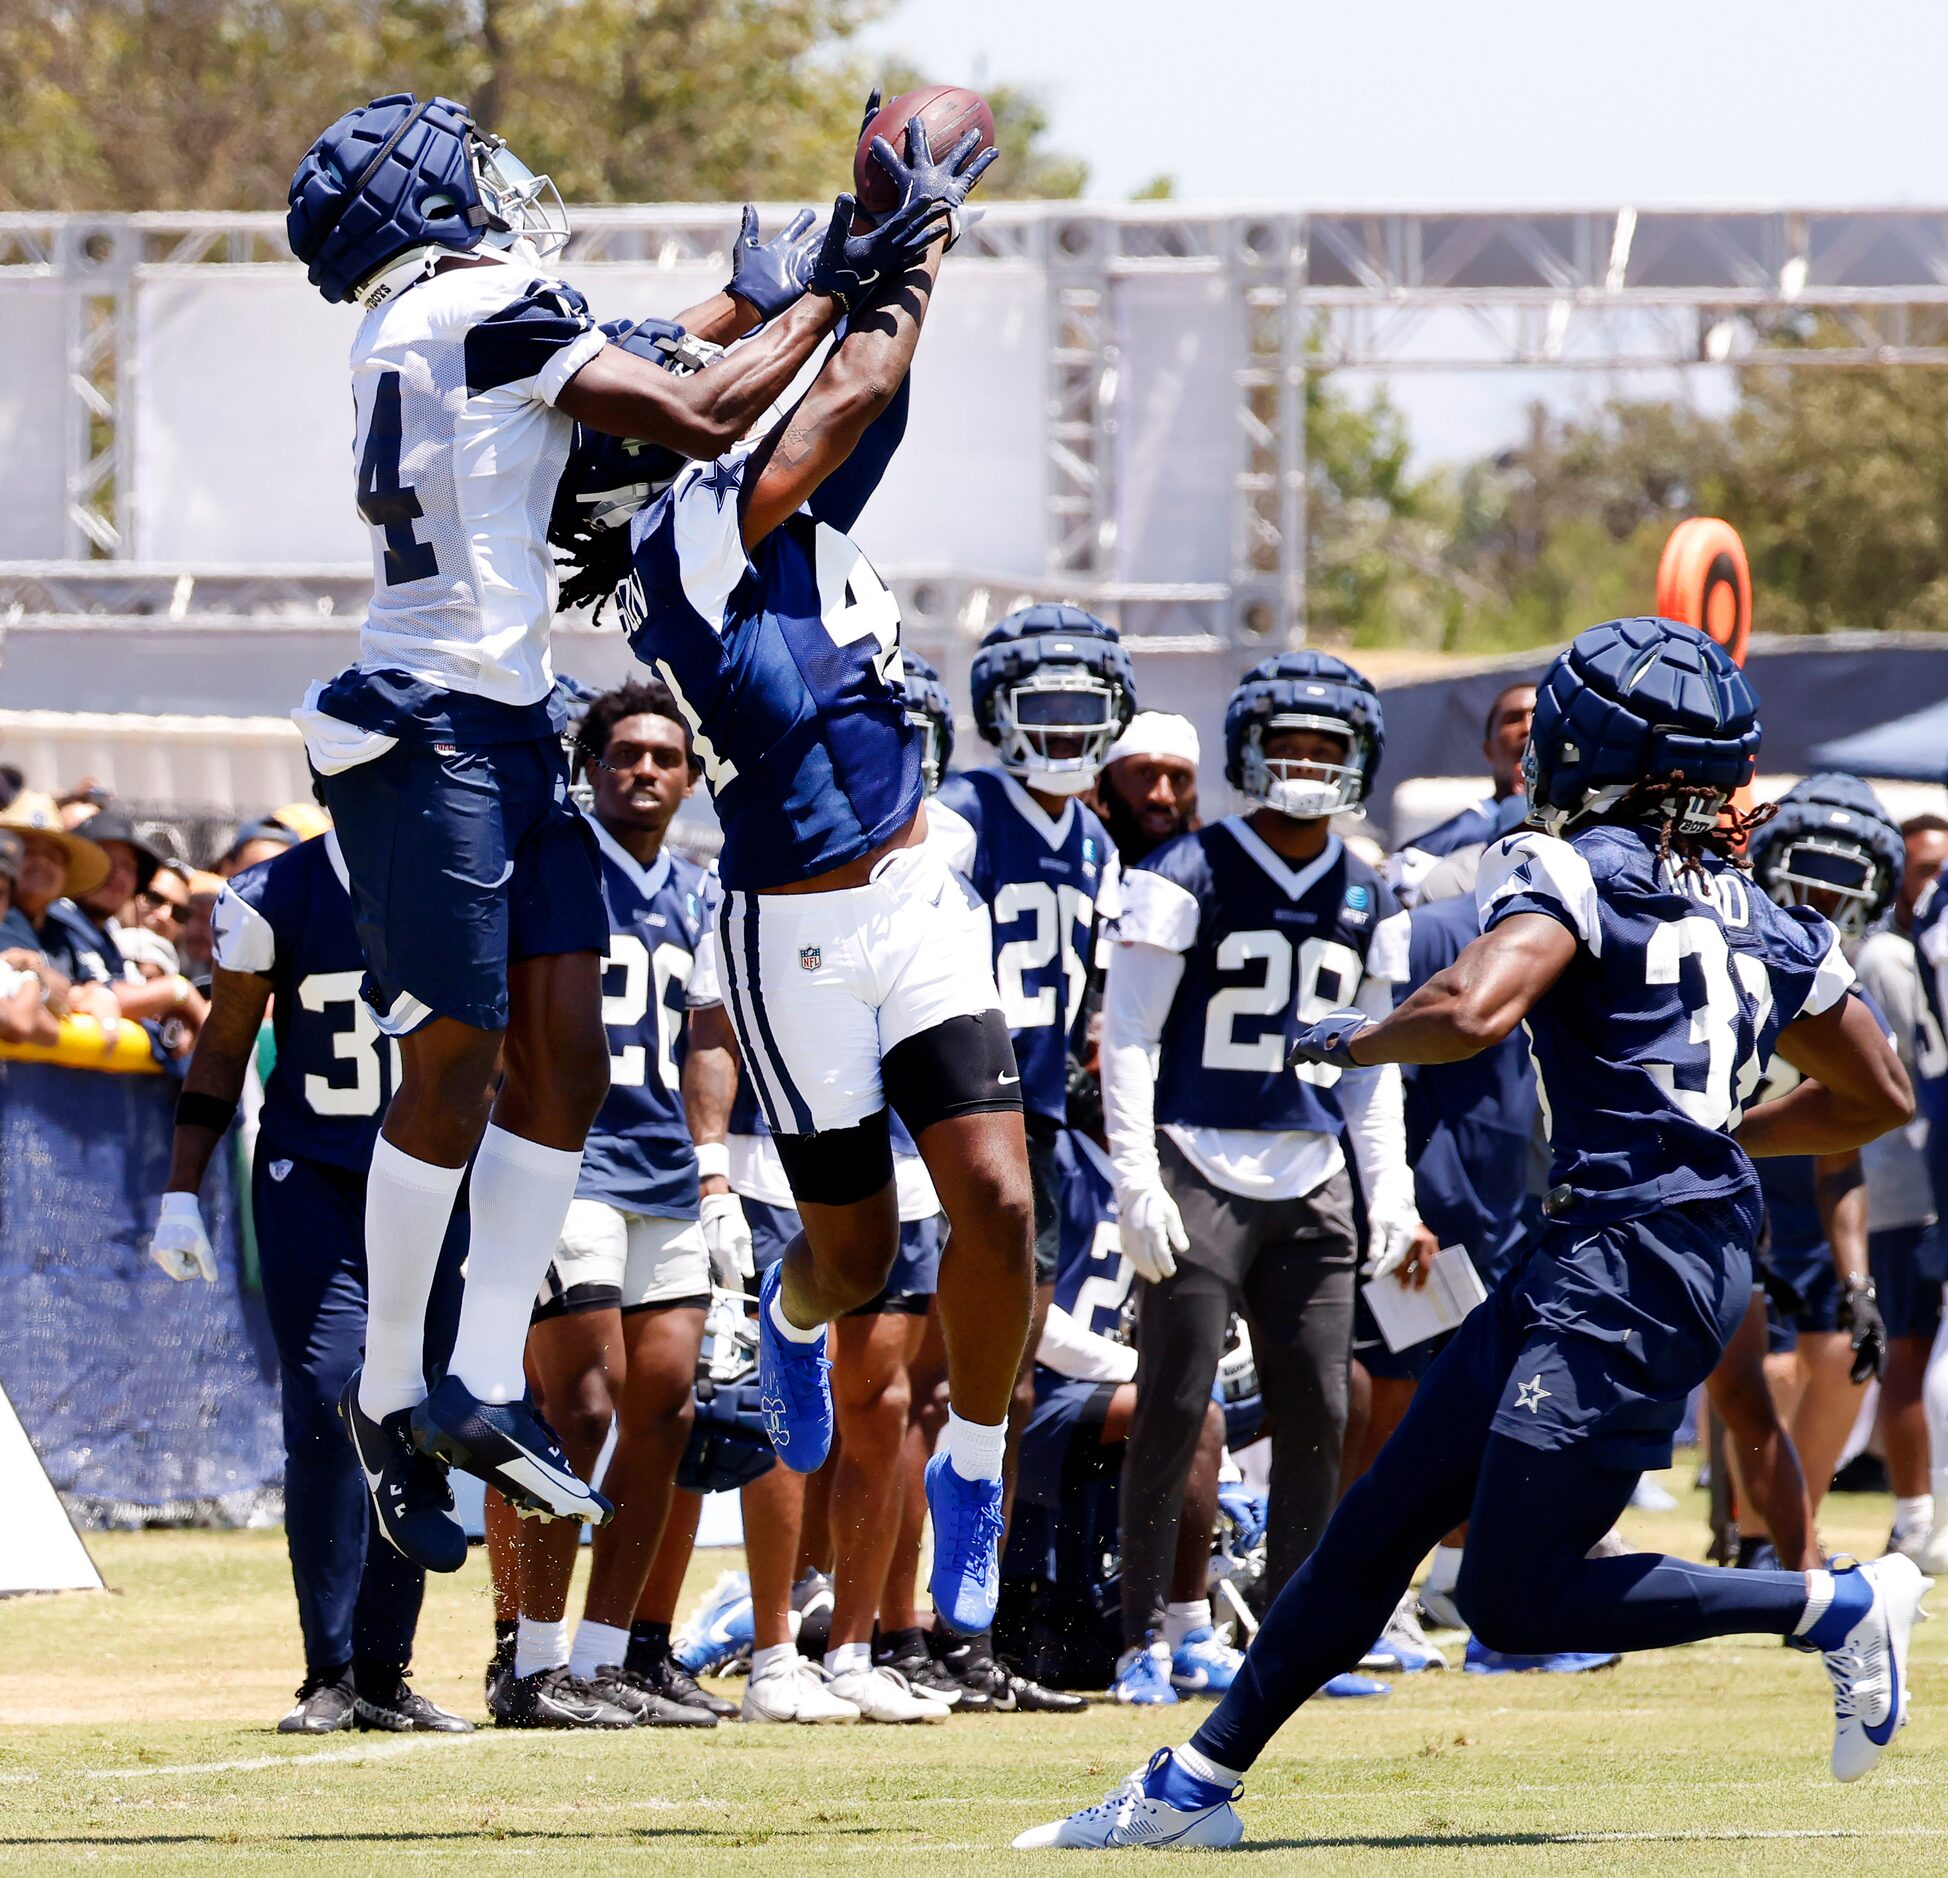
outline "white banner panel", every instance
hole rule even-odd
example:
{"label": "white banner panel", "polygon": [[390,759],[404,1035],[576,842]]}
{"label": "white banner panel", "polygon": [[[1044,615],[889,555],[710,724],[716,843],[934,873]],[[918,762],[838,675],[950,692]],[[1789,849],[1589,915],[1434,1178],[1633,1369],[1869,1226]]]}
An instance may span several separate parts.
{"label": "white banner panel", "polygon": [[63,558],[68,552],[66,516],[66,441],[68,432],[67,307],[63,282],[31,279],[0,282],[0,461],[6,465],[6,500],[0,503],[0,559]]}
{"label": "white banner panel", "polygon": [[[363,563],[370,549],[355,511],[347,357],[359,315],[324,303],[293,269],[196,267],[150,269],[137,287],[138,357],[135,394],[134,553],[139,560],[220,566],[273,563]],[[913,416],[895,469],[859,524],[862,543],[881,564],[960,565],[1025,578],[1040,572],[1045,558],[1044,285],[1035,269],[990,264],[958,274],[950,262],[917,356]],[[719,269],[594,264],[566,270],[599,318],[668,317],[711,296],[722,283]]]}
{"label": "white banner panel", "polygon": [[1116,578],[1134,582],[1212,582],[1230,578],[1234,480],[1241,458],[1230,287],[1221,277],[1134,276],[1116,283],[1115,318],[1125,396],[1118,433]]}

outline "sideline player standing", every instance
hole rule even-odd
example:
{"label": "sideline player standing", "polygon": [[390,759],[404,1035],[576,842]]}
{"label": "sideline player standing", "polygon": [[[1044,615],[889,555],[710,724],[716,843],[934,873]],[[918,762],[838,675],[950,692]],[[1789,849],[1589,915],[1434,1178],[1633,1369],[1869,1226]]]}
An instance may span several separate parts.
{"label": "sideline player standing", "polygon": [[1267,1583],[1273,1593],[1310,1553],[1336,1500],[1348,1406],[1348,1370],[1357,1260],[1352,1191],[1339,1136],[1349,1137],[1366,1190],[1372,1264],[1390,1270],[1437,1249],[1415,1211],[1396,1068],[1286,1067],[1297,1026],[1356,1000],[1383,1014],[1406,967],[1406,924],[1383,881],[1331,832],[1329,817],[1363,799],[1384,746],[1380,699],[1363,677],[1330,655],[1301,651],[1261,662],[1236,689],[1226,711],[1227,777],[1256,807],[1167,844],[1126,875],[1105,990],[1102,1082],[1125,1254],[1146,1283],[1138,1306],[1139,1377],[1122,1483],[1124,1644],[1117,1699],[1136,1700],[1170,1676],[1168,1641],[1153,1636],[1176,1543],[1184,1487],[1233,1310],[1245,1311],[1273,1432]]}
{"label": "sideline player standing", "polygon": [[[1643,1467],[1665,1465],[1684,1404],[1744,1315],[1760,1212],[1749,1153],[1838,1152],[1873,1138],[1912,1112],[1905,1076],[1864,1002],[1846,995],[1851,976],[1831,927],[1808,911],[1775,909],[1726,860],[1725,804],[1753,774],[1760,738],[1754,694],[1722,649],[1685,626],[1642,618],[1590,628],[1554,663],[1541,686],[1526,765],[1531,814],[1556,833],[1517,833],[1490,848],[1478,882],[1484,936],[1377,1025],[1359,1010],[1337,1011],[1304,1026],[1294,1055],[1302,1062],[1459,1061],[1528,1022],[1555,1151],[1549,1227],[1539,1247],[1463,1325],[1429,1371],[1396,1434],[1342,1503],[1320,1545],[1268,1614],[1230,1693],[1184,1748],[1163,1750],[1101,1805],[1021,1835],[1017,1847],[1236,1844],[1240,1781],[1286,1718],[1376,1633],[1428,1547],[1464,1513],[1472,1520],[1457,1602],[1493,1648],[1653,1649],[1723,1634],[1778,1634],[1823,1652],[1836,1694],[1835,1775],[1865,1774],[1905,1717],[1907,1640],[1927,1580],[1900,1555],[1830,1572],[1736,1571],[1652,1555],[1585,1557],[1622,1510]],[[1740,1116],[1774,1043],[1807,1077],[1790,1095]]]}
{"label": "sideline player standing", "polygon": [[[293,177],[287,226],[293,249],[326,299],[366,309],[352,348],[358,506],[371,531],[375,588],[355,667],[313,690],[297,717],[327,793],[350,873],[373,1010],[404,1056],[368,1181],[370,1316],[364,1369],[344,1408],[388,1539],[423,1564],[454,1570],[465,1555],[446,1491],[413,1467],[414,1445],[479,1474],[517,1504],[549,1517],[604,1519],[609,1507],[577,1478],[523,1399],[521,1355],[529,1311],[573,1194],[585,1134],[608,1088],[599,965],[608,936],[592,837],[571,803],[553,718],[548,640],[557,582],[544,534],[575,422],[705,457],[744,435],[835,323],[842,298],[923,249],[946,209],[916,193],[869,234],[834,227],[808,269],[812,297],[797,305],[798,266],[740,240],[732,288],[687,317],[699,337],[724,340],[776,310],[767,332],[698,373],[682,377],[607,342],[578,293],[541,271],[568,235],[558,196],[453,101],[396,94],[349,113],[318,138]],[[420,1353],[436,1251],[470,1157],[473,1224],[461,1317],[448,1376],[429,1398]]]}
{"label": "sideline player standing", "polygon": [[[337,1403],[357,1368],[367,1315],[366,1176],[394,1073],[394,1053],[359,995],[362,967],[345,865],[335,834],[328,832],[233,876],[216,902],[210,1011],[190,1060],[177,1110],[170,1174],[151,1251],[171,1276],[215,1275],[197,1192],[237,1109],[268,1002],[275,1045],[255,1146],[251,1198],[261,1256],[263,1297],[278,1353],[285,1461],[286,1530],[306,1666],[296,1705],[279,1723],[279,1732],[320,1733],[351,1726],[399,1731],[467,1731],[470,1725],[409,1688],[406,1679],[424,1588],[424,1571],[382,1540],[355,1457],[337,1424]],[[468,1217],[459,1207],[445,1224],[424,1335],[427,1361],[443,1363],[457,1316]],[[437,1477],[437,1463],[416,1455],[413,1470]]]}
{"label": "sideline player standing", "polygon": [[1506,827],[1502,807],[1522,790],[1521,763],[1536,702],[1536,684],[1525,679],[1504,686],[1492,700],[1485,721],[1482,750],[1490,768],[1490,793],[1398,849],[1388,860],[1387,877],[1402,905],[1410,908],[1419,902],[1421,883],[1439,861],[1458,850],[1490,841]]}
{"label": "sideline player standing", "polygon": [[[1009,1400],[1029,1316],[1032,1209],[1016,1070],[980,924],[945,865],[925,844],[920,738],[904,710],[897,603],[846,533],[884,472],[905,421],[907,374],[940,264],[938,248],[861,308],[798,405],[754,446],[687,472],[638,518],[619,607],[633,647],[680,699],[723,825],[721,970],[746,1074],[760,1093],[805,1229],[761,1287],[760,1369],[775,1445],[788,1467],[810,1473],[826,1458],[833,1424],[824,1326],[882,1289],[899,1245],[887,1105],[902,1113],[939,1192],[953,1232],[938,1278],[956,1408],[926,1482],[936,1535],[932,1583],[941,1619],[962,1632],[986,1629],[998,1590],[1001,1476]],[[911,199],[961,200],[991,158],[968,137],[938,164],[916,119],[905,166],[881,139],[874,147]]]}

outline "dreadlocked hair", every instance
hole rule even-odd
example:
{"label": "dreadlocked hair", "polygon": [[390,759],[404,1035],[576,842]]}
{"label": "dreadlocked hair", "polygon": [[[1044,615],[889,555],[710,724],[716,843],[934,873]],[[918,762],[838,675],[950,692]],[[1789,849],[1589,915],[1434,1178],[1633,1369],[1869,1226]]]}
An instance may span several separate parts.
{"label": "dreadlocked hair", "polygon": [[590,608],[597,624],[616,590],[629,573],[631,562],[629,526],[599,526],[580,514],[572,519],[559,519],[548,535],[562,573],[557,604],[563,610]]}
{"label": "dreadlocked hair", "polygon": [[1682,832],[1678,825],[1682,803],[1705,792],[1679,778],[1641,782],[1619,801],[1614,812],[1615,819],[1643,821],[1655,816],[1659,824],[1658,858],[1661,864],[1674,865],[1678,872],[1703,872],[1702,861],[1708,852],[1732,867],[1750,869],[1746,850],[1751,834],[1778,813],[1777,802],[1763,803],[1743,812],[1724,805],[1713,828],[1700,832]]}
{"label": "dreadlocked hair", "polygon": [[[690,732],[673,693],[660,679],[647,678],[626,683],[595,698],[579,723],[574,737],[574,763],[578,776],[603,761],[617,725],[631,716],[644,715],[668,718],[684,728],[687,746]],[[697,763],[693,753],[690,758],[693,770]]]}

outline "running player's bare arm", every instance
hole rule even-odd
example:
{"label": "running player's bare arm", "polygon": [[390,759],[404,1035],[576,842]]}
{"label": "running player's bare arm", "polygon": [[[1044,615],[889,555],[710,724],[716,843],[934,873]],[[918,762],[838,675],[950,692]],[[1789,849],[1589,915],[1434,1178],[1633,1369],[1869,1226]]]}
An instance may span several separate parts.
{"label": "running player's bare arm", "polygon": [[1780,1032],[1777,1050],[1805,1079],[1790,1092],[1747,1113],[1735,1137],[1748,1156],[1831,1155],[1857,1148],[1908,1121],[1914,1112],[1913,1092],[1905,1071],[1872,1012],[1862,1000],[1848,996],[1815,1017],[1801,1018]]}

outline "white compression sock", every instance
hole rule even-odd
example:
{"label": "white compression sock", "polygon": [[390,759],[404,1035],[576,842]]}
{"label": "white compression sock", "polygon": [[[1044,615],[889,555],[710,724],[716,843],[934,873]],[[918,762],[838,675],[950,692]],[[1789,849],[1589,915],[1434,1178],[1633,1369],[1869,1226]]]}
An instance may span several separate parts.
{"label": "white compression sock", "polygon": [[1213,1622],[1211,1605],[1208,1599],[1170,1603],[1166,1606],[1164,1626],[1165,1641],[1173,1653],[1192,1631],[1202,1628],[1211,1628]]}
{"label": "white compression sock", "polygon": [[795,1644],[787,1643],[782,1645],[753,1648],[750,1676],[753,1681],[769,1674],[782,1673],[790,1668],[799,1658]]}
{"label": "white compression sock", "polygon": [[1227,1787],[1235,1787],[1243,1778],[1242,1773],[1213,1761],[1187,1742],[1173,1750],[1174,1757],[1186,1770],[1200,1779]]}
{"label": "white compression sock", "polygon": [[867,1671],[871,1669],[871,1646],[867,1641],[836,1646],[825,1653],[823,1666],[835,1678],[854,1671]]}
{"label": "white compression sock", "polygon": [[514,1674],[519,1680],[543,1670],[564,1666],[569,1661],[568,1628],[566,1620],[542,1622],[522,1615],[518,1624]]}
{"label": "white compression sock", "polygon": [[977,1424],[964,1419],[951,1408],[945,1436],[946,1449],[955,1472],[966,1481],[999,1481],[1002,1477],[1007,1429],[1006,1422],[992,1425]]}
{"label": "white compression sock", "polygon": [[580,1678],[588,1679],[604,1666],[620,1666],[624,1663],[629,1641],[629,1628],[600,1623],[585,1617],[576,1626],[572,1651],[568,1660],[571,1673]]}
{"label": "white compression sock", "polygon": [[825,1326],[821,1325],[807,1329],[794,1324],[783,1311],[781,1291],[773,1295],[769,1309],[771,1323],[781,1336],[795,1343],[808,1344],[821,1341],[825,1334]]}
{"label": "white compression sock", "polygon": [[368,1321],[358,1402],[375,1419],[418,1404],[427,1393],[422,1369],[427,1311],[440,1253],[465,1169],[442,1167],[410,1156],[381,1135],[375,1143],[367,1184],[365,1232],[368,1285]]}
{"label": "white compression sock", "polygon": [[580,1153],[546,1147],[489,1124],[475,1158],[470,1191],[471,1232],[460,1318],[449,1370],[480,1400],[501,1404],[521,1398],[525,1385],[522,1360],[530,1317],[539,1289],[556,1250],[582,1162]]}
{"label": "white compression sock", "polygon": [[1424,1584],[1425,1588],[1437,1592],[1451,1592],[1456,1585],[1464,1548],[1440,1545],[1435,1548]]}
{"label": "white compression sock", "polygon": [[1916,1496],[1895,1498],[1894,1506],[1893,1533],[1903,1538],[1925,1535],[1933,1530],[1935,1501],[1931,1493]]}

